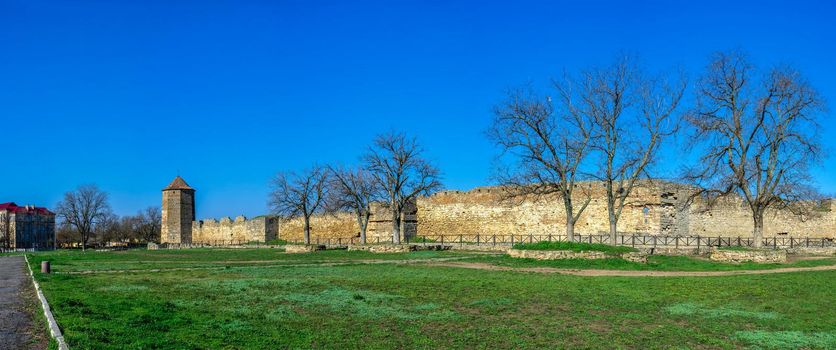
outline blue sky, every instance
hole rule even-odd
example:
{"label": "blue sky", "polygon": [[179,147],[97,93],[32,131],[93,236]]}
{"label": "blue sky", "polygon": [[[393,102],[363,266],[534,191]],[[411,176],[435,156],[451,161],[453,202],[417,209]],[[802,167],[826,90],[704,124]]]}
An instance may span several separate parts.
{"label": "blue sky", "polygon": [[[53,207],[65,192],[81,184],[95,183],[110,193],[113,210],[123,215],[160,202],[160,190],[179,172],[197,191],[198,218],[265,214],[269,179],[279,170],[301,169],[314,162],[353,164],[376,134],[397,128],[418,137],[429,157],[442,169],[446,188],[465,189],[488,184],[495,148],[484,137],[493,105],[500,101],[506,88],[528,82],[543,85],[563,71],[609,62],[618,52],[635,52],[650,69],[684,68],[694,79],[713,51],[742,47],[759,66],[790,62],[801,70],[835,108],[836,98],[836,6],[827,1],[713,1],[545,1],[541,2],[439,1],[194,1],[74,1],[0,0],[0,117],[6,158],[0,165],[4,178],[0,200]],[[836,166],[829,160],[813,172],[820,190],[836,193]],[[834,152],[836,127],[828,114],[821,122],[825,145]],[[672,145],[664,154],[670,165],[680,158]],[[660,175],[670,175],[676,167],[662,165]]]}

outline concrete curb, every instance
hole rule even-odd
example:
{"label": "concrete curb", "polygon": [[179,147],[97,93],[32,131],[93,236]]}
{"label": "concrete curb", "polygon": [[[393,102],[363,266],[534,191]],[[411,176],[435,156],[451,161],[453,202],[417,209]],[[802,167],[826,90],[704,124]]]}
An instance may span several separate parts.
{"label": "concrete curb", "polygon": [[39,285],[35,279],[28,260],[28,256],[24,254],[26,265],[39,299],[45,316],[47,320],[51,336],[57,341],[59,350],[69,350],[69,348],[55,319],[51,311],[51,309]]}

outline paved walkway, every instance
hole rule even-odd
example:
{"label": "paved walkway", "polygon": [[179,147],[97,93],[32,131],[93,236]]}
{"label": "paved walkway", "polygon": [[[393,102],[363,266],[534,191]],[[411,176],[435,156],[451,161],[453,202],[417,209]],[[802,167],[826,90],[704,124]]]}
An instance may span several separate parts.
{"label": "paved walkway", "polygon": [[25,263],[24,256],[0,256],[0,349],[42,349],[46,348],[43,326],[37,327],[38,323],[33,321],[29,310],[39,311],[37,307],[35,293]]}

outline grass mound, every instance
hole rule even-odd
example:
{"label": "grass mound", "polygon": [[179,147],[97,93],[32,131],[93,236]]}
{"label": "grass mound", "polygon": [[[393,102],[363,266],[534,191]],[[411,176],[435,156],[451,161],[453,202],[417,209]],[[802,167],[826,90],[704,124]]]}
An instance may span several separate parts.
{"label": "grass mound", "polygon": [[602,244],[595,244],[575,242],[538,242],[536,243],[520,243],[513,246],[514,249],[525,250],[565,250],[577,252],[586,251],[597,251],[606,253],[612,255],[639,251],[636,249],[631,247],[621,246],[614,246]]}

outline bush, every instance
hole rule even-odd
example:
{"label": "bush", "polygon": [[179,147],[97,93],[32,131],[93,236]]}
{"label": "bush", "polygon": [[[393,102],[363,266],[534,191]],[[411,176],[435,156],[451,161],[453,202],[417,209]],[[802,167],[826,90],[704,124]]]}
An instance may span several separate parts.
{"label": "bush", "polygon": [[513,246],[514,249],[527,250],[566,250],[578,252],[585,251],[598,251],[613,255],[639,251],[636,249],[631,247],[621,246],[614,246],[603,244],[595,244],[575,242],[550,242],[542,241],[535,243],[520,243]]}

